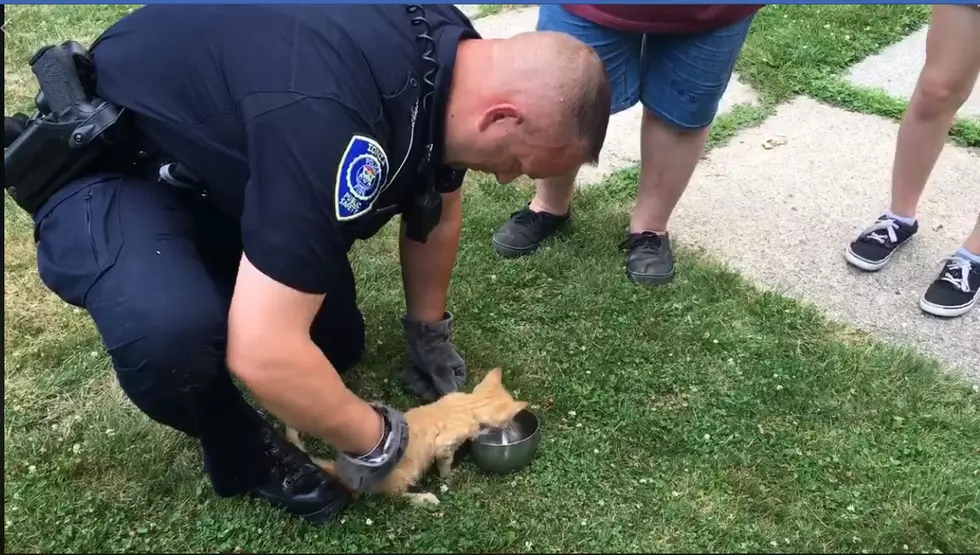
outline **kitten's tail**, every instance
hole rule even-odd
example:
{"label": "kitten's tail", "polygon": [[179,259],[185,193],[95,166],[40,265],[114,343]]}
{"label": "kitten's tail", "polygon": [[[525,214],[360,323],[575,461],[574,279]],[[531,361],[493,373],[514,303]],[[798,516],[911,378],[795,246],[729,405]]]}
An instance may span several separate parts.
{"label": "kitten's tail", "polygon": [[314,463],[318,465],[325,473],[329,475],[336,476],[335,467],[335,462],[313,457],[312,459]]}
{"label": "kitten's tail", "polygon": [[[305,453],[309,454],[305,444],[301,439],[297,430],[287,426],[285,435],[288,440]],[[320,458],[311,455],[310,458],[313,463],[320,467],[323,471],[329,475],[335,476],[335,462]]]}
{"label": "kitten's tail", "polygon": [[299,432],[295,429],[290,427],[286,427],[285,434],[288,441],[297,447],[304,452],[308,453],[304,442],[300,439]]}

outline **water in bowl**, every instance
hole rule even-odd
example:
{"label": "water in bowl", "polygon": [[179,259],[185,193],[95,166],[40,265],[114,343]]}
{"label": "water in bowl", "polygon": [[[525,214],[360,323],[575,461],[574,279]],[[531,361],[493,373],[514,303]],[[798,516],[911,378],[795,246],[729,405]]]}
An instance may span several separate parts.
{"label": "water in bowl", "polygon": [[477,437],[481,443],[496,445],[509,445],[518,442],[523,439],[522,431],[519,425],[514,421],[505,426],[497,428],[488,428],[480,432]]}

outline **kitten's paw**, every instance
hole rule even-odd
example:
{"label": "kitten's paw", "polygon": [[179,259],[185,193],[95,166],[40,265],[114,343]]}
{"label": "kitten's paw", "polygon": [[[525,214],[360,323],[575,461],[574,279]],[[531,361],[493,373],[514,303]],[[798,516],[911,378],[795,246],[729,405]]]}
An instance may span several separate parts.
{"label": "kitten's paw", "polygon": [[418,506],[423,505],[439,505],[440,503],[439,499],[432,493],[406,493],[405,496],[409,500],[411,504]]}
{"label": "kitten's paw", "polygon": [[448,478],[452,473],[452,467],[453,459],[451,455],[447,458],[439,459],[437,462],[437,470],[440,478],[444,480]]}

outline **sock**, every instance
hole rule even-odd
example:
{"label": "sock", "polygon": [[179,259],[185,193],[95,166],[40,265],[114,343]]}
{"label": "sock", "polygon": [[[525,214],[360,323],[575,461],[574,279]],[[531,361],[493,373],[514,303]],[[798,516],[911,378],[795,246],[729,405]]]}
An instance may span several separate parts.
{"label": "sock", "polygon": [[916,220],[915,218],[910,218],[894,214],[890,209],[885,212],[885,215],[888,217],[894,219],[906,225],[911,225],[915,224]]}
{"label": "sock", "polygon": [[970,253],[965,247],[961,247],[954,253],[954,257],[966,259],[972,262],[972,263],[980,265],[980,254],[976,254]]}

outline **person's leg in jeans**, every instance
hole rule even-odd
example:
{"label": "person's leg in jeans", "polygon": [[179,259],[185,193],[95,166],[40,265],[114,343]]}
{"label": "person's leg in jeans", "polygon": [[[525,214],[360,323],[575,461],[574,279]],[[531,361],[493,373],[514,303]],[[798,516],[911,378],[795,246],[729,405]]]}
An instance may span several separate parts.
{"label": "person's leg in jeans", "polygon": [[845,259],[852,265],[865,271],[876,271],[888,264],[894,253],[918,232],[917,207],[927,181],[945,144],[956,113],[970,95],[980,72],[980,24],[980,9],[968,6],[938,5],[932,7],[932,17],[926,45],[926,59],[908,107],[899,128],[892,172],[890,207],[870,226],[862,231],[845,251]]}
{"label": "person's leg in jeans", "polygon": [[[561,32],[568,34],[591,46],[604,61],[611,87],[611,113],[615,114],[634,106],[640,99],[640,87],[642,72],[641,58],[643,41],[643,35],[627,33],[603,27],[568,12],[557,5],[540,5],[537,30]],[[526,207],[513,213],[510,220],[494,234],[491,245],[501,256],[516,257],[533,253],[539,248],[542,242],[562,228],[569,220],[575,179],[578,169],[564,176],[536,180],[534,197]]]}
{"label": "person's leg in jeans", "polygon": [[344,506],[350,500],[343,488],[330,486],[312,470],[314,465],[291,453],[257,411],[250,406],[234,384],[225,365],[227,314],[240,248],[237,244],[237,227],[213,211],[200,210],[199,201],[164,184],[116,174],[108,174],[77,180],[50,200],[35,217],[39,275],[46,286],[69,304],[85,308],[92,318],[112,360],[120,386],[132,402],[151,419],[200,440],[205,467],[217,495],[230,496],[252,493],[316,521],[334,511],[334,502]]}
{"label": "person's leg in jeans", "polygon": [[714,31],[696,34],[648,35],[645,43],[641,100],[644,106],[643,121],[641,127],[641,163],[637,201],[632,213],[626,242],[628,275],[635,281],[646,284],[661,284],[673,279],[674,267],[673,254],[667,229],[670,217],[687,186],[701,156],[720,102],[732,76],[733,70],[751,25],[752,16],[739,22]]}

